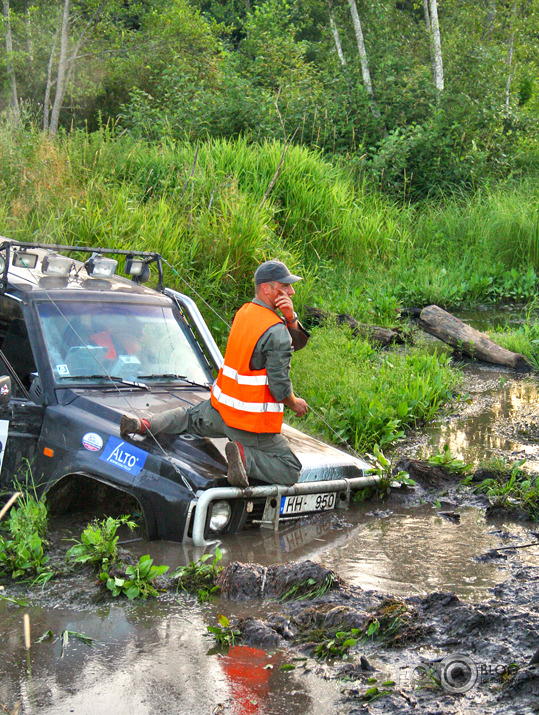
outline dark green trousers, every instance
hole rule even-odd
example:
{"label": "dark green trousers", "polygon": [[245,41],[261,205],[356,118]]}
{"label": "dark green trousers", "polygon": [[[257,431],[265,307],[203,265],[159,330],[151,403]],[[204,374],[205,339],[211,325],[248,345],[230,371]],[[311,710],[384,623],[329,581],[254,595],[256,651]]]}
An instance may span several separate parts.
{"label": "dark green trousers", "polygon": [[179,407],[156,415],[150,419],[150,428],[154,434],[164,433],[171,434],[189,433],[199,436],[213,438],[226,438],[238,442],[243,446],[246,460],[246,471],[249,478],[272,484],[291,485],[298,481],[301,470],[301,463],[291,449],[285,437],[281,434],[265,433],[255,433],[232,428],[226,425],[218,411],[207,400],[189,408]]}

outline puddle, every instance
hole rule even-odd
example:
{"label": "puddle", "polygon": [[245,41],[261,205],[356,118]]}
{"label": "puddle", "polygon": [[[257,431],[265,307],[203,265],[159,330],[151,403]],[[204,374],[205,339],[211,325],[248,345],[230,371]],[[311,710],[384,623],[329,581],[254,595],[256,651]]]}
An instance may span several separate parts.
{"label": "puddle", "polygon": [[494,366],[477,366],[466,365],[463,370],[462,394],[469,397],[470,403],[458,406],[458,413],[447,415],[433,421],[418,438],[401,450],[409,456],[425,459],[447,444],[452,455],[457,458],[478,465],[487,460],[504,458],[511,463],[521,459],[526,459],[526,468],[535,473],[539,472],[539,382],[537,377],[521,376]]}
{"label": "puddle", "polygon": [[484,332],[506,327],[517,328],[526,322],[526,306],[522,304],[514,304],[516,305],[500,306],[496,307],[488,306],[481,306],[468,309],[451,311],[457,317],[468,324],[475,329]]}
{"label": "puddle", "polygon": [[[254,648],[234,647],[227,655],[207,654],[214,641],[206,635],[206,625],[201,608],[194,605],[147,602],[133,606],[114,604],[108,608],[94,613],[65,610],[30,609],[33,644],[27,661],[22,630],[22,613],[0,604],[2,643],[2,658],[0,664],[0,703],[13,707],[16,701],[23,700],[23,713],[97,715],[105,712],[142,715],[159,712],[184,714],[224,712],[245,715],[252,713],[284,714],[320,712],[319,707],[335,712],[332,708],[336,696],[335,685],[305,672],[289,672],[279,669],[288,661],[283,653],[271,655]],[[71,637],[62,657],[61,642],[34,643],[36,638],[49,629],[57,634],[66,629],[84,633],[96,640],[92,648]]]}
{"label": "puddle", "polygon": [[[171,595],[159,602],[115,603],[91,611],[43,607],[29,609],[33,643],[28,667],[22,628],[22,609],[0,602],[0,637],[3,644],[0,666],[0,702],[11,708],[21,698],[26,713],[99,715],[104,712],[145,714],[155,712],[200,713],[224,712],[245,715],[252,713],[297,715],[349,712],[335,704],[339,696],[338,683],[306,671],[302,662],[291,672],[279,669],[292,658],[281,652],[271,656],[263,651],[235,649],[227,656],[213,652],[214,640],[207,635],[206,625],[216,623],[217,613],[262,616],[277,603],[245,604],[230,602],[201,606],[185,598]],[[462,509],[460,523],[452,523],[439,516],[431,506],[386,513],[370,513],[367,505],[354,505],[351,509],[323,515],[310,522],[280,531],[249,532],[225,539],[221,545],[224,564],[233,560],[254,561],[264,564],[310,559],[326,564],[355,586],[401,595],[453,590],[464,600],[490,599],[490,589],[507,577],[503,562],[476,563],[474,557],[494,547],[529,541],[525,527],[487,523],[479,509]],[[167,563],[173,568],[201,555],[199,550],[172,543],[139,541],[128,545],[134,556],[149,552],[157,563]],[[58,634],[68,629],[96,639],[92,648],[71,637],[62,655],[61,641],[34,642],[49,629]]]}

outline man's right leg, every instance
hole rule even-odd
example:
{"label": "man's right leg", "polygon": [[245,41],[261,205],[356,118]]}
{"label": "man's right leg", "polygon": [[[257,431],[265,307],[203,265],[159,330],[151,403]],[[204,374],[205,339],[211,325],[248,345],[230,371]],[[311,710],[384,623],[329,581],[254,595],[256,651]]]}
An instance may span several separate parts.
{"label": "man's right leg", "polygon": [[120,426],[120,434],[144,434],[149,431],[153,434],[167,433],[170,434],[179,434],[188,430],[188,416],[187,411],[184,407],[179,407],[156,415],[150,418],[142,418],[125,414],[121,415]]}
{"label": "man's right leg", "polygon": [[187,432],[198,436],[219,437],[226,436],[212,415],[214,411],[220,420],[220,416],[211,406],[211,402],[207,400],[187,408],[179,407],[160,413],[148,418],[133,417],[128,415],[122,415],[120,426],[121,434],[143,434],[150,430],[153,435],[164,434],[181,434]]}
{"label": "man's right leg", "polygon": [[164,433],[169,434],[180,434],[185,432],[198,436],[220,438],[227,437],[231,440],[227,444],[225,450],[228,466],[227,479],[232,486],[238,486],[244,488],[248,486],[248,479],[245,467],[246,463],[245,453],[242,444],[232,435],[228,434],[229,430],[217,410],[212,407],[209,399],[187,409],[180,407],[155,415],[144,423],[141,419],[124,415],[121,420],[120,427],[122,434],[129,433],[144,434],[147,430],[156,435]]}

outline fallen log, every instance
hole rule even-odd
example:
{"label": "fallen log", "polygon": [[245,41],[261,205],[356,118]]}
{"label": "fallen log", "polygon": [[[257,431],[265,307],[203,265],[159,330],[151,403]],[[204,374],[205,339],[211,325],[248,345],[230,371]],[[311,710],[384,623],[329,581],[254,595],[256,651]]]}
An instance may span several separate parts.
{"label": "fallen log", "polygon": [[513,368],[519,371],[528,371],[532,368],[523,355],[509,351],[492,341],[487,335],[476,330],[464,322],[434,304],[424,308],[421,312],[418,323],[421,329],[455,348],[458,352],[471,358],[480,360],[490,363]]}
{"label": "fallen log", "polygon": [[377,326],[360,323],[351,316],[347,314],[335,314],[313,307],[307,306],[304,313],[312,320],[318,323],[333,319],[339,324],[345,324],[349,325],[354,335],[364,337],[379,344],[384,347],[390,344],[399,343],[405,343],[404,339],[400,331]]}

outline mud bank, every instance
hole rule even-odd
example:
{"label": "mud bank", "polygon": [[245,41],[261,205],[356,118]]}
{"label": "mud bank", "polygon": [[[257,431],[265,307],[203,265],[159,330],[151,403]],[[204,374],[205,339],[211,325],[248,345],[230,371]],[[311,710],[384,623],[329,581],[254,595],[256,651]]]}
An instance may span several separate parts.
{"label": "mud bank", "polygon": [[250,598],[284,598],[294,587],[315,590],[329,584],[327,592],[317,597],[284,602],[267,618],[250,617],[239,619],[233,624],[247,645],[269,649],[284,649],[292,663],[297,656],[308,656],[305,667],[314,668],[326,678],[339,681],[340,703],[349,707],[349,712],[422,713],[533,713],[539,708],[539,665],[528,665],[539,646],[539,617],[536,613],[539,573],[536,567],[511,564],[511,579],[495,587],[491,600],[477,604],[465,603],[452,593],[432,593],[425,597],[398,598],[348,585],[333,572],[316,563],[305,562],[266,568],[256,564],[233,563],[224,570],[220,578],[222,598],[243,603]]}

